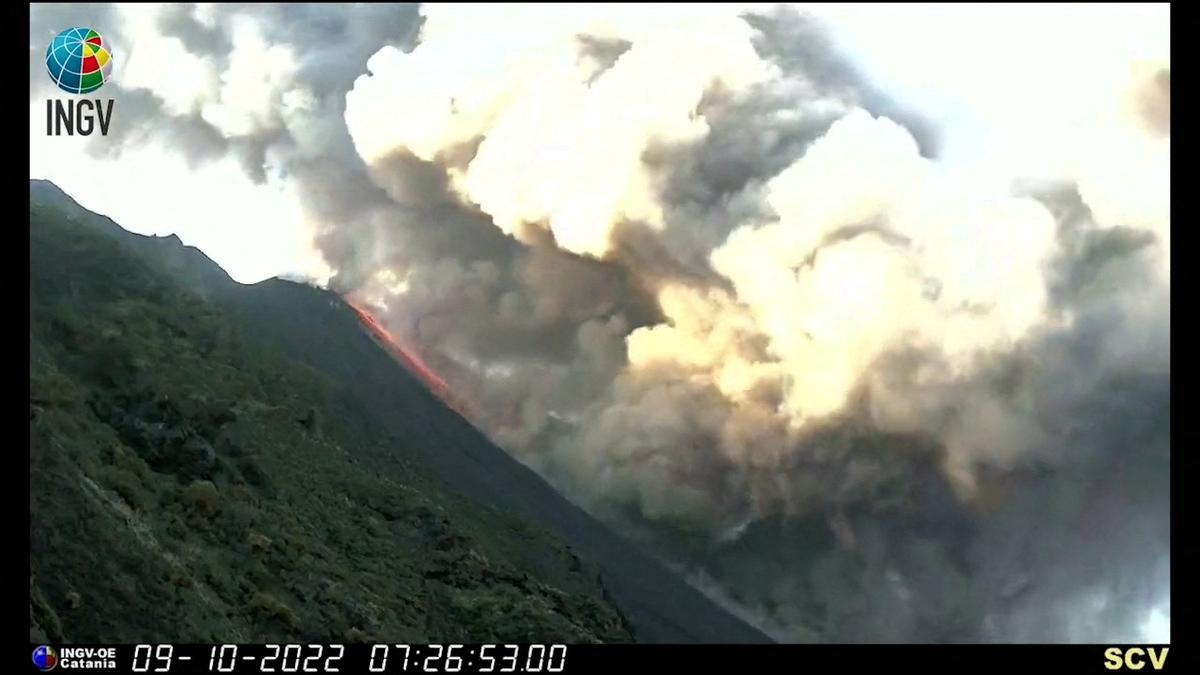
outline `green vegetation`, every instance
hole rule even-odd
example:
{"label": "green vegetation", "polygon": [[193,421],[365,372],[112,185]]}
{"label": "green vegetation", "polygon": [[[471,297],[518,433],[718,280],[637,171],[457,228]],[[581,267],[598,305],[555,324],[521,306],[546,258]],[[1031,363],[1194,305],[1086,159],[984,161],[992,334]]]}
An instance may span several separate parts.
{"label": "green vegetation", "polygon": [[590,570],[563,544],[544,531],[458,496],[423,471],[401,439],[387,437],[350,403],[350,397],[312,370],[265,348],[214,305],[178,285],[164,270],[53,204],[31,205],[30,453],[31,639],[52,641],[263,641],[267,640],[540,641],[630,641],[629,629]]}

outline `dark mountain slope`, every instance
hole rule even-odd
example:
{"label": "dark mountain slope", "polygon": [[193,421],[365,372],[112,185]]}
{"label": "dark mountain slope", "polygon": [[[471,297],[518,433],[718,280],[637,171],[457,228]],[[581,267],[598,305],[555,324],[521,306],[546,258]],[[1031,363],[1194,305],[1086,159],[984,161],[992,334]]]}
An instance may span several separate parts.
{"label": "dark mountain slope", "polygon": [[[352,309],[333,293],[277,279],[250,286],[238,285],[198,250],[183,246],[175,237],[144,237],[125,232],[109,219],[85,211],[50,183],[31,180],[32,209],[53,206],[80,224],[105,234],[153,270],[167,274],[207,300],[206,306],[235,321],[244,334],[253,335],[263,353],[307,365],[329,384],[324,411],[337,418],[347,437],[364,429],[378,429],[385,439],[343,442],[350,461],[386,476],[399,461],[410,470],[427,471],[488,514],[509,513],[545,529],[564,540],[594,572],[563,570],[561,549],[536,545],[482,528],[479,537],[518,569],[528,570],[546,583],[572,587],[582,574],[621,610],[637,640],[677,642],[765,642],[765,637],[727,612],[567,501],[534,473],[488,441],[478,430],[432,395],[364,331]],[[354,574],[353,563],[342,572]]]}
{"label": "dark mountain slope", "polygon": [[416,641],[626,641],[633,637],[587,566],[550,533],[456,495],[420,467],[395,439],[344,404],[348,401],[328,379],[250,339],[220,308],[199,298],[126,246],[48,205],[34,203],[30,215],[30,447],[31,639],[62,641],[399,640]]}

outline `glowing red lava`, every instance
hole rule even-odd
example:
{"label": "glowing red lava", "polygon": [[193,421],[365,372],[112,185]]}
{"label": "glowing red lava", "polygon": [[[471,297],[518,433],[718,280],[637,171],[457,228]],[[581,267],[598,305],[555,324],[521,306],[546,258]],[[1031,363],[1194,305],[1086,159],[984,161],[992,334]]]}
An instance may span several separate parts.
{"label": "glowing red lava", "polygon": [[360,321],[372,336],[389,350],[406,369],[424,383],[426,387],[447,405],[469,419],[467,408],[452,392],[447,382],[425,363],[415,350],[406,347],[364,307],[349,298],[345,298],[346,303],[356,312]]}

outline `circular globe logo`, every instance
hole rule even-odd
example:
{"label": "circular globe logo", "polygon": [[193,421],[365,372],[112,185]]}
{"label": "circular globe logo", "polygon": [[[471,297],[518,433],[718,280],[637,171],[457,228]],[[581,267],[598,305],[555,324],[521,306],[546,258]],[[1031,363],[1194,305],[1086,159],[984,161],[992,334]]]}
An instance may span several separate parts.
{"label": "circular globe logo", "polygon": [[96,31],[85,27],[77,27],[65,30],[58,34],[49,45],[46,52],[46,65],[50,77],[60,89],[73,94],[86,94],[99,89],[112,75],[113,64],[110,46]]}
{"label": "circular globe logo", "polygon": [[43,645],[36,648],[33,653],[33,662],[38,669],[44,671],[49,671],[55,668],[58,663],[58,656],[56,650],[52,647]]}

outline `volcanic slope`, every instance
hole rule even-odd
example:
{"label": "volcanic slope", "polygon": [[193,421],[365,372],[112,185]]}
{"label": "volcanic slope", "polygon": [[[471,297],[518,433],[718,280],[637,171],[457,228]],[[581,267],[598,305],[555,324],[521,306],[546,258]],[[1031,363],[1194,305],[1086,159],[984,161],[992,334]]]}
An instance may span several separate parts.
{"label": "volcanic slope", "polygon": [[138,236],[81,207],[50,182],[30,181],[31,638],[51,641],[337,639],[707,642],[764,642],[768,639],[566,500],[536,474],[509,456],[420,383],[364,328],[355,310],[334,293],[277,278],[248,286],[236,283],[201,252],[172,237]]}

